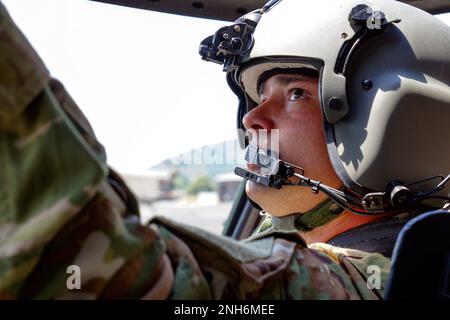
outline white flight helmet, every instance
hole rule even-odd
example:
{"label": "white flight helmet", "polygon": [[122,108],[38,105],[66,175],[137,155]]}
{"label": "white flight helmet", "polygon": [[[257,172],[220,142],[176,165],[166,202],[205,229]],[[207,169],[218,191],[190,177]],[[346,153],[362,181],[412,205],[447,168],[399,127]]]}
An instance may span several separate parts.
{"label": "white flight helmet", "polygon": [[[258,104],[257,83],[262,74],[275,68],[289,70],[306,67],[319,73],[319,91],[329,155],[335,171],[346,186],[364,199],[365,209],[369,212],[383,212],[390,206],[401,205],[386,194],[387,188],[408,188],[415,194],[424,194],[450,173],[450,28],[438,19],[419,9],[394,0],[319,0],[309,1],[285,0],[269,2],[263,9],[255,11],[239,19],[232,25],[221,29],[212,37],[205,39],[200,50],[205,59],[224,64],[229,85],[240,98],[238,126],[242,128],[242,117],[251,108]],[[448,196],[450,188],[441,186],[433,196]],[[433,177],[425,182],[415,183]]]}

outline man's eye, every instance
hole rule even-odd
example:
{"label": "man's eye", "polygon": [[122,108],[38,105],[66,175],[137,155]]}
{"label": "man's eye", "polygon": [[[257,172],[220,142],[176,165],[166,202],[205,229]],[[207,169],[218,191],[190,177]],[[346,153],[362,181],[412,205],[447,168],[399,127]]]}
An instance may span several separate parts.
{"label": "man's eye", "polygon": [[289,94],[289,101],[295,101],[304,99],[306,96],[306,94],[304,90],[298,88],[294,88],[296,89],[291,90]]}

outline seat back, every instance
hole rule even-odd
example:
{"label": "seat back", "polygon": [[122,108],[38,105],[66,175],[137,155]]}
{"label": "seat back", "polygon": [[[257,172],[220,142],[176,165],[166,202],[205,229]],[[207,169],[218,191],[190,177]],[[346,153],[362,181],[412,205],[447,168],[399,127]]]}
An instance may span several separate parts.
{"label": "seat back", "polygon": [[413,299],[440,300],[450,300],[450,212],[445,210],[437,210],[425,213],[411,220],[402,228],[395,245],[392,257],[391,271],[386,290],[385,299],[390,300],[409,300]]}

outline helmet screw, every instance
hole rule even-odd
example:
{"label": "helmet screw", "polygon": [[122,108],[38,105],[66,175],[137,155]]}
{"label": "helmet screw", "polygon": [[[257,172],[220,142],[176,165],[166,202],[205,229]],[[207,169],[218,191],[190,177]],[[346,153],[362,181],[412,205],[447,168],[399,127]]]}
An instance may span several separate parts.
{"label": "helmet screw", "polygon": [[242,47],[243,44],[241,39],[237,38],[233,38],[231,41],[231,47],[236,50],[237,49],[243,48]]}
{"label": "helmet screw", "polygon": [[240,26],[239,25],[235,25],[234,28],[234,29],[236,32],[240,32]]}
{"label": "helmet screw", "polygon": [[342,109],[343,107],[342,101],[340,99],[336,98],[332,98],[329,102],[329,108],[337,111]]}
{"label": "helmet screw", "polygon": [[371,80],[367,79],[361,82],[361,85],[364,90],[370,90],[373,86],[373,82]]}
{"label": "helmet screw", "polygon": [[341,38],[346,39],[348,35],[347,36],[347,32],[346,34],[345,32],[341,34]]}
{"label": "helmet screw", "polygon": [[224,39],[227,40],[229,39],[229,35],[226,33],[224,33],[223,36]]}

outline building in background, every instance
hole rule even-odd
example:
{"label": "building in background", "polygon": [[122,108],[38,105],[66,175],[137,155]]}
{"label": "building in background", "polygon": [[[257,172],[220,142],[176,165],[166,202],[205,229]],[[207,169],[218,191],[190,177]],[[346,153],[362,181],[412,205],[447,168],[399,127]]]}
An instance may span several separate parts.
{"label": "building in background", "polygon": [[174,192],[174,178],[177,170],[149,170],[147,171],[129,173],[131,172],[122,172],[121,175],[127,184],[137,197],[140,202],[149,203],[160,200],[167,199],[173,199],[175,195]]}
{"label": "building in background", "polygon": [[233,200],[239,187],[239,186],[243,179],[232,172],[227,173],[216,175],[215,179],[217,186],[217,191],[220,202],[225,202]]}

